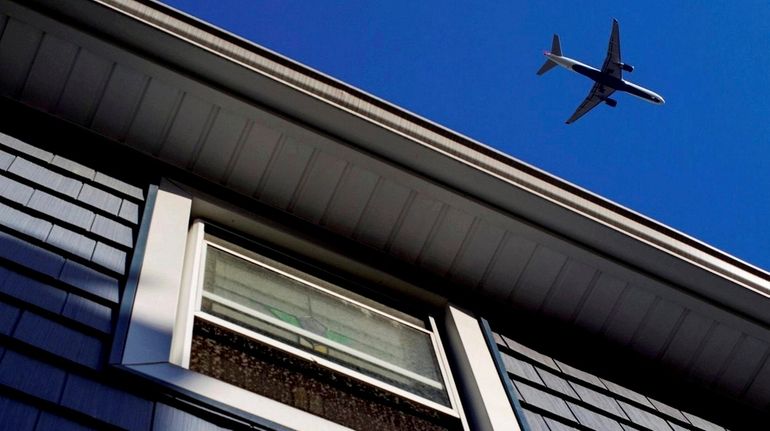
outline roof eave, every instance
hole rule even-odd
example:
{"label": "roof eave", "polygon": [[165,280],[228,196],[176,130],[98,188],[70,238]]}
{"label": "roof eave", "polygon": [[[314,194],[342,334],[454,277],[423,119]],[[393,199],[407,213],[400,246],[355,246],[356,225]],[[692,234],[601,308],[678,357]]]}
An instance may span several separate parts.
{"label": "roof eave", "polygon": [[[459,193],[545,228],[628,265],[690,289],[755,317],[764,315],[755,295],[770,296],[770,274],[679,232],[479,143],[252,43],[154,1],[110,0],[80,0],[77,8],[52,0],[37,0],[36,5],[57,13],[163,64],[185,73],[217,89],[261,105],[352,143],[360,148],[449,187]],[[148,33],[147,25],[156,30]]]}

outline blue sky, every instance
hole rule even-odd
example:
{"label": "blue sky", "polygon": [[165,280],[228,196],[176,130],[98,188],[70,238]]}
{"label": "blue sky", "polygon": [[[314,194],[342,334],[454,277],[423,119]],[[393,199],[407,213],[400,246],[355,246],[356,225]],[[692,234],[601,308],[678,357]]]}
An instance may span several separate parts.
{"label": "blue sky", "polygon": [[[165,0],[170,5],[481,142],[687,234],[760,267],[770,269],[770,92],[770,2],[745,0],[738,8],[730,1],[688,2],[650,1],[641,2],[597,1],[501,2],[411,1]],[[636,68],[624,78],[656,91],[667,100],[662,107],[617,92],[617,108],[601,105],[571,126],[564,123],[592,87],[588,79],[560,68],[536,77],[554,32],[560,35],[564,54],[599,68],[605,55],[613,16],[619,20],[623,60]]]}

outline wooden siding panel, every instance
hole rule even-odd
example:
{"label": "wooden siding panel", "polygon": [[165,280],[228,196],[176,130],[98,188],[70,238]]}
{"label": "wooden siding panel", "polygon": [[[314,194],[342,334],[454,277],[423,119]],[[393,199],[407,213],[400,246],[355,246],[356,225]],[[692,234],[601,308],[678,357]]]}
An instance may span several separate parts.
{"label": "wooden siding panel", "polygon": [[24,212],[0,203],[0,223],[6,227],[39,240],[44,241],[48,236],[53,226],[50,222],[31,216]]}
{"label": "wooden siding panel", "polygon": [[102,343],[99,339],[83,334],[78,331],[44,317],[25,311],[13,333],[13,338],[66,359],[94,369],[99,369],[101,365],[102,352]]}
{"label": "wooden siding panel", "polygon": [[218,113],[211,127],[194,164],[193,171],[216,182],[222,182],[229,164],[243,135],[247,123],[247,119],[226,110],[222,109]]}
{"label": "wooden siding panel", "polygon": [[26,206],[34,191],[34,189],[13,179],[9,178],[4,175],[0,174],[0,197]]}
{"label": "wooden siding panel", "polygon": [[693,363],[690,372],[697,379],[709,383],[713,382],[717,377],[725,362],[740,339],[742,334],[738,331],[723,324],[718,324],[710,334]]}
{"label": "wooden siding panel", "polygon": [[70,172],[70,173],[87,180],[93,181],[96,173],[94,169],[90,168],[78,163],[58,155],[55,155],[51,161],[51,165],[59,167]]}
{"label": "wooden siding panel", "polygon": [[593,332],[598,332],[603,326],[612,312],[613,307],[619,298],[626,285],[625,281],[616,278],[603,272],[599,277],[594,286],[577,315],[575,321],[578,326]]}
{"label": "wooden siding panel", "polygon": [[151,154],[156,154],[164,140],[177,109],[181,95],[178,89],[172,87],[156,79],[151,79],[139,104],[138,109],[126,135],[126,142],[134,147]]}
{"label": "wooden siding panel", "polygon": [[46,33],[43,38],[20,98],[24,102],[41,110],[49,111],[56,107],[65,85],[70,71],[78,54],[78,46]]}
{"label": "wooden siding panel", "polygon": [[516,236],[512,233],[508,233],[497,255],[493,259],[492,265],[485,278],[480,285],[482,292],[489,294],[491,297],[499,299],[508,299],[522,273],[534,252],[537,245],[532,241]]}
{"label": "wooden siding panel", "polygon": [[732,354],[729,363],[727,363],[717,381],[718,387],[735,396],[743,395],[744,389],[749,386],[751,380],[758,371],[763,362],[767,360],[768,343],[749,336],[745,336]]}
{"label": "wooden siding panel", "polygon": [[353,165],[344,174],[322,219],[322,223],[331,230],[343,236],[351,236],[355,229],[379,179],[375,173],[361,167]]}
{"label": "wooden siding panel", "polygon": [[122,390],[104,384],[85,377],[71,375],[67,382],[62,395],[61,405],[96,418],[123,429],[141,431],[150,429],[152,418],[152,411],[153,403]]}
{"label": "wooden siding panel", "polygon": [[505,236],[505,231],[497,226],[491,224],[484,220],[479,221],[472,235],[468,240],[464,248],[455,261],[453,266],[450,271],[451,277],[458,282],[470,286],[475,286],[481,281],[499,249]]}
{"label": "wooden siding panel", "polygon": [[133,243],[133,232],[131,228],[114,220],[97,214],[90,230],[93,233],[121,245],[128,247],[132,247]]}
{"label": "wooden siding panel", "polygon": [[94,178],[94,182],[120,193],[121,194],[140,201],[144,199],[144,193],[142,188],[132,185],[101,172],[97,172]]}
{"label": "wooden siding panel", "polygon": [[5,429],[17,431],[32,431],[39,414],[39,410],[31,406],[16,400],[11,399],[4,396],[0,395],[0,423]]}
{"label": "wooden siding panel", "polygon": [[117,214],[120,208],[121,203],[121,199],[113,194],[92,186],[89,184],[84,184],[78,196],[78,200],[92,207],[94,207],[111,214]]}
{"label": "wooden siding panel", "polygon": [[81,234],[54,224],[54,226],[45,242],[61,250],[82,258],[86,260],[90,260],[96,245],[96,241]]}
{"label": "wooden siding panel", "polygon": [[209,121],[214,107],[209,103],[188,93],[185,94],[177,112],[173,119],[166,139],[157,155],[164,160],[179,167],[186,168],[192,160],[192,155],[199,145],[203,134],[209,126]]}
{"label": "wooden siding panel", "polygon": [[597,272],[594,268],[572,259],[565,264],[564,273],[555,284],[549,295],[544,301],[542,308],[542,313],[564,322],[571,321],[577,311],[583,297],[591,285]]}
{"label": "wooden siding panel", "polygon": [[84,229],[88,230],[91,226],[95,217],[94,213],[77,205],[40,190],[35,190],[27,205],[28,207],[54,218]]}
{"label": "wooden siding panel", "polygon": [[287,209],[307,168],[314,150],[313,148],[292,138],[287,138],[274,156],[271,165],[267,167],[266,177],[263,181],[263,187],[259,194],[259,199],[267,204],[280,209]]}
{"label": "wooden siding panel", "polygon": [[6,335],[10,335],[21,313],[20,309],[14,306],[5,303],[0,300],[0,334]]}
{"label": "wooden siding panel", "polygon": [[57,277],[61,271],[65,261],[64,258],[50,251],[34,245],[1,231],[0,232],[0,257],[23,266],[52,277]]}
{"label": "wooden siding panel", "polygon": [[111,62],[86,50],[81,49],[73,66],[67,83],[56,107],[55,112],[67,119],[81,125],[90,125],[102,96],[113,66]]}
{"label": "wooden siding panel", "polygon": [[243,145],[235,156],[234,163],[229,178],[225,179],[226,184],[247,195],[251,195],[255,193],[273,154],[281,139],[281,133],[257,122],[253,122]]}
{"label": "wooden siding panel", "polygon": [[56,172],[20,157],[17,157],[9,168],[8,172],[15,174],[37,184],[49,189],[71,197],[76,198],[80,192],[83,185],[82,182]]}
{"label": "wooden siding panel", "polygon": [[521,275],[511,296],[511,301],[518,307],[533,311],[539,310],[546,296],[563,270],[567,257],[546,247],[540,246],[534,252],[522,275]]}
{"label": "wooden siding panel", "polygon": [[329,203],[348,163],[343,160],[320,151],[316,153],[314,163],[309,168],[304,182],[297,191],[293,206],[288,209],[296,215],[313,223],[319,223]]}
{"label": "wooden siding panel", "polygon": [[669,366],[685,369],[696,356],[702,343],[708,335],[711,327],[714,325],[714,321],[696,312],[691,311],[685,317],[661,358],[662,363]]}
{"label": "wooden siding panel", "polygon": [[39,361],[31,357],[12,351],[7,351],[0,362],[0,384],[7,386],[44,400],[56,403],[65,381],[66,373],[62,370],[53,365]]}
{"label": "wooden siding panel", "polygon": [[654,302],[656,297],[651,293],[640,287],[629,285],[619,301],[616,308],[606,326],[604,333],[611,340],[621,345],[625,345],[630,343],[635,333],[638,329]]}
{"label": "wooden siding panel", "polygon": [[356,239],[365,244],[381,249],[385,247],[398,220],[410,196],[410,189],[389,180],[382,180],[372,196],[369,204],[365,210],[360,222],[356,228]]}
{"label": "wooden siding panel", "polygon": [[125,139],[131,122],[136,114],[149,81],[148,77],[118,63],[114,69],[106,86],[103,96],[94,116],[92,126],[93,130],[111,138],[121,141]]}
{"label": "wooden siding panel", "polygon": [[0,43],[0,94],[14,97],[19,94],[23,87],[43,36],[42,32],[27,24],[12,18],[7,21]]}
{"label": "wooden siding panel", "polygon": [[111,329],[112,313],[112,309],[103,305],[71,293],[67,297],[66,302],[62,311],[62,315],[76,321],[105,333],[109,333]]}
{"label": "wooden siding panel", "polygon": [[58,314],[62,310],[67,294],[62,290],[43,282],[9,270],[0,267],[0,292],[15,298],[26,303]]}
{"label": "wooden siding panel", "polygon": [[671,339],[681,323],[682,317],[685,310],[683,307],[668,300],[660,300],[651,309],[644,322],[637,332],[632,342],[632,348],[643,355],[652,358],[658,357],[667,342]]}
{"label": "wooden siding panel", "polygon": [[443,275],[449,270],[453,262],[467,238],[472,225],[474,221],[474,217],[466,213],[451,207],[449,207],[445,212],[443,216],[429,238],[419,258],[419,265],[436,274]]}
{"label": "wooden siding panel", "polygon": [[110,277],[82,264],[71,261],[67,261],[62,270],[59,279],[63,282],[88,293],[104,299],[110,302],[117,303],[119,295],[119,284],[117,279]]}
{"label": "wooden siding panel", "polygon": [[770,401],[770,361],[766,358],[756,375],[750,383],[742,397],[755,406],[766,408]]}
{"label": "wooden siding panel", "polygon": [[443,207],[442,203],[428,196],[418,193],[412,200],[401,224],[397,229],[390,246],[390,252],[395,256],[409,263],[416,261],[434,225],[436,224]]}

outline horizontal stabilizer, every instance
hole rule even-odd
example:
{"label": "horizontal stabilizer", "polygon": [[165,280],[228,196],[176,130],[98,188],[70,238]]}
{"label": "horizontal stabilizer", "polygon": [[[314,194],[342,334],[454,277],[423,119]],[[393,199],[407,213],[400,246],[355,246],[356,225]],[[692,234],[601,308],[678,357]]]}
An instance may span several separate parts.
{"label": "horizontal stabilizer", "polygon": [[542,75],[558,65],[554,62],[549,59],[546,60],[546,61],[537,72],[537,75]]}

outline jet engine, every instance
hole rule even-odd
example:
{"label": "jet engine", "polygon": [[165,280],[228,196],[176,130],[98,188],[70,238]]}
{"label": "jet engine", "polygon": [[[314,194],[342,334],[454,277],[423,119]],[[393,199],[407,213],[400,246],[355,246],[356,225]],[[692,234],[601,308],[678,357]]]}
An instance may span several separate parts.
{"label": "jet engine", "polygon": [[611,107],[616,107],[617,105],[617,101],[614,99],[609,98],[605,98],[604,101],[605,103]]}
{"label": "jet engine", "polygon": [[622,70],[631,73],[629,72],[633,72],[634,68],[635,67],[629,64],[621,63],[620,65]]}

